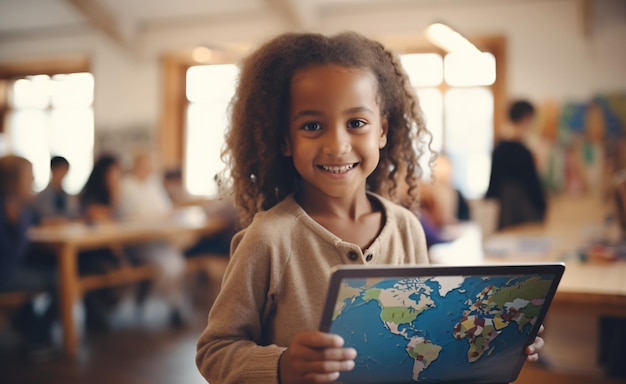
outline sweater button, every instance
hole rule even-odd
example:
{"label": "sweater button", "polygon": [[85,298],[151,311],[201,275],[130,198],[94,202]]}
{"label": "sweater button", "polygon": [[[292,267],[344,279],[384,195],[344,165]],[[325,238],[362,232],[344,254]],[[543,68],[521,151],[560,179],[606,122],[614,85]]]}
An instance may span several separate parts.
{"label": "sweater button", "polygon": [[353,251],[350,251],[348,254],[348,258],[352,261],[356,261],[358,257],[357,253]]}
{"label": "sweater button", "polygon": [[373,256],[372,254],[368,254],[366,257],[366,261],[369,262],[372,260]]}

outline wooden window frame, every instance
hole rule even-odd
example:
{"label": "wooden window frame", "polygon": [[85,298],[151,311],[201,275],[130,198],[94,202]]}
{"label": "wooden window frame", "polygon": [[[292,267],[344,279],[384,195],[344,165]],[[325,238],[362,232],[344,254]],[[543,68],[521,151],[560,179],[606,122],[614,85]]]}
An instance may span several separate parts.
{"label": "wooden window frame", "polygon": [[165,168],[179,168],[184,170],[185,132],[185,116],[189,102],[186,95],[186,73],[191,66],[204,65],[232,64],[238,61],[227,55],[217,57],[210,62],[202,63],[195,61],[189,52],[165,54],[161,59],[163,79],[162,112],[158,138],[159,155]]}
{"label": "wooden window frame", "polygon": [[91,65],[90,60],[86,55],[73,55],[68,56],[23,60],[4,62],[0,62],[0,133],[5,133],[6,117],[10,109],[9,102],[9,93],[10,83],[14,80],[28,76],[35,75],[47,75],[52,76],[58,74],[62,74],[82,72],[90,72]]}

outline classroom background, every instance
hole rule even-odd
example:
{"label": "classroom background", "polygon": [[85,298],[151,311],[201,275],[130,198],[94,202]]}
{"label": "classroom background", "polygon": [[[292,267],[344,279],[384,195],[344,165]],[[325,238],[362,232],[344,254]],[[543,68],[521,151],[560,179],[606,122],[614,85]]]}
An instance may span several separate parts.
{"label": "classroom background", "polygon": [[[0,156],[18,155],[33,163],[33,193],[44,191],[51,181],[51,157],[62,156],[70,164],[61,186],[75,200],[102,157],[114,158],[122,188],[132,179],[151,178],[152,202],[162,208],[146,216],[137,205],[104,221],[83,212],[48,225],[33,226],[28,238],[41,258],[58,270],[59,317],[52,326],[52,350],[25,351],[9,320],[17,308],[34,299],[42,309],[51,299],[37,292],[0,292],[0,370],[3,383],[175,383],[203,383],[194,362],[196,344],[228,260],[228,241],[237,229],[235,212],[222,192],[227,179],[221,154],[229,104],[238,77],[237,63],[257,46],[279,33],[308,31],[329,34],[352,30],[380,41],[399,55],[433,135],[431,149],[440,155],[433,170],[424,174],[421,214],[437,236],[429,251],[432,262],[447,264],[565,261],[568,269],[546,322],[546,345],[540,363],[525,366],[517,383],[616,383],[625,381],[626,299],[626,8],[624,0],[179,0],[0,0]],[[534,120],[522,140],[531,152],[548,203],[544,221],[507,227],[498,226],[499,202],[485,197],[490,184],[492,153],[499,140],[508,138],[514,128],[506,112],[515,100],[527,100],[535,106]],[[81,253],[104,249],[120,257],[114,262],[86,272],[77,265]],[[185,296],[179,301],[157,289],[170,265],[180,265],[183,282],[164,290]],[[95,298],[95,322],[86,321],[94,314],[92,292],[110,292]]]}

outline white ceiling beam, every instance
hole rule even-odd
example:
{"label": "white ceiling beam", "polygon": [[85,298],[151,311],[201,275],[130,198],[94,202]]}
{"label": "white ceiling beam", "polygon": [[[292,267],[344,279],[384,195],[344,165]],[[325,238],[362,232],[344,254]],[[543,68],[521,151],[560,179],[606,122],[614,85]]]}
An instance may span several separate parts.
{"label": "white ceiling beam", "polygon": [[268,4],[291,24],[294,28],[301,30],[312,30],[317,26],[318,20],[318,11],[315,6],[314,1],[310,0],[265,0]]}
{"label": "white ceiling beam", "polygon": [[116,43],[122,46],[127,46],[128,40],[120,28],[119,20],[116,19],[112,12],[97,0],[64,0],[81,13],[88,21],[91,26],[102,32]]}

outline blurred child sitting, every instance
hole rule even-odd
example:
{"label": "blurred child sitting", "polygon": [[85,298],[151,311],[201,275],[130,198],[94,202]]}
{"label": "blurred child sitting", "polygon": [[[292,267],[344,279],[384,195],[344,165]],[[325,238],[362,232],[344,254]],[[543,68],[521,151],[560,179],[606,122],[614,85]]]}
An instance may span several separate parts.
{"label": "blurred child sitting", "polygon": [[[154,171],[154,160],[149,153],[140,153],[135,156],[131,174],[123,179],[121,186],[120,205],[120,215],[125,220],[169,220],[172,213],[172,205],[161,179],[157,177]],[[157,287],[165,296],[171,308],[170,321],[172,326],[183,326],[186,302],[183,289],[184,285],[185,263],[183,253],[167,241],[163,240],[130,245],[125,248],[130,257],[136,262],[153,264],[157,266],[160,272],[160,277],[157,282]],[[147,292],[140,292],[141,296]],[[139,303],[143,302],[142,296]],[[147,286],[143,286],[144,291]]]}
{"label": "blurred child sitting", "polygon": [[[117,158],[109,155],[102,155],[97,159],[85,185],[79,196],[81,211],[86,222],[90,225],[96,226],[117,221],[120,216],[119,202],[121,175],[121,169]],[[96,291],[89,292],[85,297],[86,321],[87,327],[96,330],[106,330],[109,326],[108,317],[112,308],[119,300],[120,295],[117,289],[106,288]],[[112,243],[111,247],[80,252],[79,257],[79,270],[81,274],[95,274],[107,272],[120,266],[122,258],[121,249]]]}
{"label": "blurred child sitting", "polygon": [[37,213],[44,224],[50,224],[63,223],[70,219],[76,219],[79,214],[78,205],[75,197],[68,194],[63,188],[62,183],[68,172],[70,166],[68,161],[64,157],[56,156],[50,160],[51,176],[50,181],[47,187],[36,196],[34,206]]}
{"label": "blurred child sitting", "polygon": [[0,157],[0,292],[30,292],[35,293],[50,292],[52,298],[42,313],[37,314],[33,302],[29,302],[24,305],[13,315],[12,322],[15,328],[21,335],[28,351],[37,354],[48,351],[51,344],[51,331],[53,323],[56,318],[55,276],[54,271],[30,263],[25,257],[28,243],[27,232],[30,227],[35,224],[36,218],[29,206],[33,197],[33,176],[31,163],[22,157],[14,156]]}

